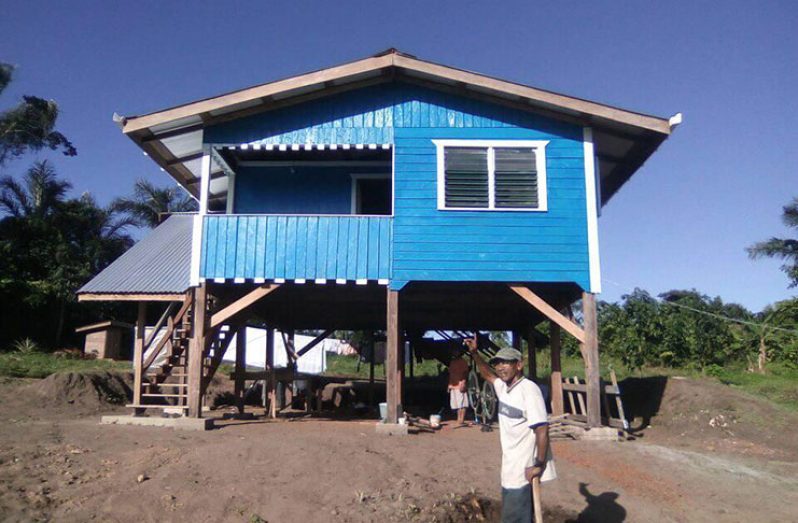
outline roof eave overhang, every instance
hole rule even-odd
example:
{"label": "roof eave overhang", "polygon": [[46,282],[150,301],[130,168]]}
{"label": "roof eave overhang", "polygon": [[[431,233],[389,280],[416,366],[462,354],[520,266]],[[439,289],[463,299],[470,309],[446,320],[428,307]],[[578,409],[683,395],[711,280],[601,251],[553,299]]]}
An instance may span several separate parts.
{"label": "roof eave overhang", "polygon": [[[194,197],[199,197],[197,177],[187,165],[201,154],[201,139],[197,150],[188,151],[182,156],[174,156],[163,141],[201,131],[207,126],[344,90],[397,79],[420,83],[478,98],[485,98],[514,107],[594,128],[594,132],[624,137],[633,144],[624,156],[606,164],[604,173],[610,172],[608,178],[602,180],[602,203],[606,203],[625,182],[671,133],[672,126],[668,119],[630,111],[425,61],[397,52],[393,52],[289,78],[178,106],[146,115],[122,118],[122,130]],[[224,195],[214,192],[216,198]]]}

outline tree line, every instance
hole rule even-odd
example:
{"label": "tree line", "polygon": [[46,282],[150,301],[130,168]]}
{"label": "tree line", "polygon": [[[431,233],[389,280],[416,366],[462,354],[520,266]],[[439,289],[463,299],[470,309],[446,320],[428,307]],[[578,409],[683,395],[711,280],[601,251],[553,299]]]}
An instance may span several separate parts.
{"label": "tree line", "polygon": [[[130,196],[117,198],[107,206],[99,205],[91,194],[70,197],[71,183],[59,177],[50,161],[35,161],[20,178],[5,174],[0,175],[0,350],[6,349],[15,341],[29,338],[46,348],[59,348],[65,345],[78,346],[73,328],[100,318],[129,318],[131,313],[126,306],[109,304],[77,304],[74,292],[133,245],[132,229],[154,227],[164,213],[195,210],[194,200],[177,188],[160,188],[144,180],[137,181]],[[77,149],[64,135],[55,129],[59,108],[54,101],[26,95],[16,106],[0,113],[0,173],[14,160],[44,149],[60,151],[67,157],[77,156]],[[0,62],[0,95],[13,79],[14,67]]]}

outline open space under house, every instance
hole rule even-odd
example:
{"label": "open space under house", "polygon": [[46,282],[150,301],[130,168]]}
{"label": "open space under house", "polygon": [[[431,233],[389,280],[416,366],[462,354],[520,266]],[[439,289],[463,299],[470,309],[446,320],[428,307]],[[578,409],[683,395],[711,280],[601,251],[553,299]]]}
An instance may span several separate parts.
{"label": "open space under house", "polygon": [[[535,326],[550,321],[552,413],[564,410],[559,356],[560,330],[580,341],[586,368],[587,421],[593,426],[601,424],[595,294],[600,293],[598,212],[664,141],[681,118],[654,117],[428,62],[392,49],[369,58],[139,116],[116,117],[124,133],[200,202],[197,215],[173,215],[79,291],[80,300],[125,300],[139,302],[133,410],[138,413],[166,397],[192,417],[202,417],[202,397],[234,332],[252,321],[289,334],[298,329],[319,329],[327,335],[334,329],[386,330],[386,392],[389,422],[395,423],[402,412],[404,359],[404,340],[415,341],[426,331],[505,330],[530,339],[530,374],[535,374]],[[275,378],[270,368],[260,375],[244,372],[243,343],[237,343],[236,394],[241,397],[245,377],[266,378],[272,400]],[[154,330],[167,329],[160,341],[144,334],[148,306],[165,308]],[[569,306],[582,299],[582,325],[573,321]],[[153,369],[157,353],[166,355],[165,363]]]}

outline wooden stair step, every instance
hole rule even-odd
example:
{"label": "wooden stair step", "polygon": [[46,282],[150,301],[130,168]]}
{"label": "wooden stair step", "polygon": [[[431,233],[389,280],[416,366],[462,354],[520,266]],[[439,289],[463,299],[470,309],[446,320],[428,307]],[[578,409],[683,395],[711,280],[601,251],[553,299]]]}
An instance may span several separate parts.
{"label": "wooden stair step", "polygon": [[156,385],[159,387],[173,387],[184,388],[188,386],[187,384],[173,383],[160,383]]}
{"label": "wooden stair step", "polygon": [[160,408],[181,409],[186,410],[190,407],[186,406],[176,405],[150,404],[127,404],[126,407],[129,408],[139,409],[156,408]]}
{"label": "wooden stair step", "polygon": [[141,395],[143,396],[141,397],[149,397],[172,398],[187,398],[187,394],[180,394],[158,393],[145,393]]}

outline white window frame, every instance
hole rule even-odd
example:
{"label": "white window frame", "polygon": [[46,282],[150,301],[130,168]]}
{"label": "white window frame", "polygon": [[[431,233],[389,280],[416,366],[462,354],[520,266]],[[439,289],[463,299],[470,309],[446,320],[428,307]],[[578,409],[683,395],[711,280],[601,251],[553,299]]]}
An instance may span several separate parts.
{"label": "white window frame", "polygon": [[[437,210],[452,211],[481,211],[504,212],[547,212],[547,188],[546,157],[545,150],[549,140],[432,140],[437,150]],[[488,148],[488,172],[489,206],[484,208],[464,207],[446,207],[445,202],[445,162],[444,151],[445,147],[461,147]],[[495,148],[516,148],[535,148],[538,191],[538,206],[533,208],[495,208]]]}

